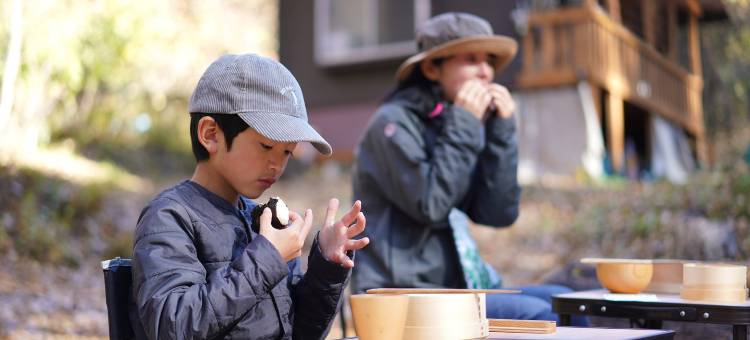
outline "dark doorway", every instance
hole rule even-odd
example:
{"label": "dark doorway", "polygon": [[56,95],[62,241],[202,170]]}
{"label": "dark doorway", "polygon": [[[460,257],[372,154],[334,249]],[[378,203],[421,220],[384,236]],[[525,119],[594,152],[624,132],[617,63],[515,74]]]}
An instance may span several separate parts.
{"label": "dark doorway", "polygon": [[625,125],[625,148],[624,153],[625,175],[632,180],[638,180],[649,176],[651,165],[651,114],[642,108],[626,101],[624,105]]}

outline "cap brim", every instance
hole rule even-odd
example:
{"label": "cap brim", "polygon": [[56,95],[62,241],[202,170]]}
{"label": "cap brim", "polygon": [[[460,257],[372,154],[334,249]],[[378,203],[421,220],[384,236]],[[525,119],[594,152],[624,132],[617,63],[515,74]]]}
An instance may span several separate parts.
{"label": "cap brim", "polygon": [[303,119],[289,115],[272,112],[247,112],[238,114],[249,126],[265,137],[275,141],[284,142],[309,142],[322,154],[328,156],[332,155],[332,149],[329,143],[311,126]]}
{"label": "cap brim", "polygon": [[494,35],[496,36],[479,36],[456,39],[423,52],[417,54],[409,58],[401,64],[396,73],[396,78],[398,82],[405,80],[411,73],[414,67],[423,60],[449,56],[460,53],[473,52],[484,52],[495,55],[499,58],[495,72],[497,72],[505,68],[512,60],[516,54],[518,49],[517,42],[510,37]]}

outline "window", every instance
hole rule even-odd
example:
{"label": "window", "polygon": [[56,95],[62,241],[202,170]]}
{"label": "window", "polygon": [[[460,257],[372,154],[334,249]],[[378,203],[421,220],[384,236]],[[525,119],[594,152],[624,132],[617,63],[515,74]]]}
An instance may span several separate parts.
{"label": "window", "polygon": [[415,53],[414,32],[417,24],[427,20],[430,14],[429,0],[315,0],[315,58],[318,65],[329,66],[352,64],[407,56]]}

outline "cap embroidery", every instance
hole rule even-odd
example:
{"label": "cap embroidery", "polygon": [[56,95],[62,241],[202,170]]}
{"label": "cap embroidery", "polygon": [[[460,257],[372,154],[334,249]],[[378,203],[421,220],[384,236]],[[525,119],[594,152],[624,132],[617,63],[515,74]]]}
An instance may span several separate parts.
{"label": "cap embroidery", "polygon": [[283,96],[287,96],[291,98],[293,104],[298,111],[300,110],[300,106],[296,95],[293,86],[288,86],[281,89],[280,92]]}

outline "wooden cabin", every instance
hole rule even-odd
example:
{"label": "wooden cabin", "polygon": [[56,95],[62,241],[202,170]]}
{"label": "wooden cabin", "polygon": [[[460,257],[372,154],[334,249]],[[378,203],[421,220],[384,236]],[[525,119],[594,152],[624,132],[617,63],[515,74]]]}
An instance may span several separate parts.
{"label": "wooden cabin", "polygon": [[[625,163],[626,116],[644,112],[662,117],[681,128],[688,134],[692,150],[699,161],[706,162],[706,151],[702,101],[702,72],[698,22],[703,13],[701,3],[697,0],[582,0],[569,5],[546,9],[531,8],[528,18],[527,33],[523,38],[523,66],[518,78],[518,87],[525,90],[577,85],[582,79],[588,82],[595,109],[603,128],[607,151],[614,169],[622,169]],[[640,120],[648,120],[652,117],[648,115]]]}
{"label": "wooden cabin", "polygon": [[[673,130],[684,131],[691,156],[700,162],[707,161],[703,120],[701,56],[699,26],[701,21],[727,18],[721,0],[459,0],[326,0],[304,1],[280,0],[280,59],[296,75],[302,86],[312,122],[333,145],[336,159],[350,162],[358,139],[379,102],[394,85],[393,74],[400,63],[415,52],[413,30],[419,23],[433,15],[450,11],[469,12],[488,19],[496,33],[514,37],[520,44],[519,55],[497,80],[510,88],[519,103],[519,136],[521,140],[521,168],[535,168],[534,173],[572,174],[579,169],[597,168],[596,162],[609,164],[612,172],[624,173],[635,149],[635,160],[642,167],[653,159],[654,121],[665,122]],[[341,46],[368,39],[376,42],[336,52]]]}

